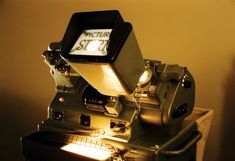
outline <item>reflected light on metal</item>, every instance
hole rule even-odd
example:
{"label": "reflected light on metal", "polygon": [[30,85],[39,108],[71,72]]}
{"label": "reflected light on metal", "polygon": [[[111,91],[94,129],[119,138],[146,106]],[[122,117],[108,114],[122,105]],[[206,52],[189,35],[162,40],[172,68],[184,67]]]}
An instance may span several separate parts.
{"label": "reflected light on metal", "polygon": [[94,159],[101,160],[106,160],[111,157],[111,152],[107,150],[102,148],[100,149],[95,147],[82,145],[77,144],[73,143],[65,145],[61,148],[62,150],[77,154]]}
{"label": "reflected light on metal", "polygon": [[125,93],[125,89],[123,89],[123,87],[120,81],[112,69],[112,67],[107,65],[103,65],[102,68],[104,77],[102,78],[107,86],[110,87],[114,88],[117,91],[121,93]]}

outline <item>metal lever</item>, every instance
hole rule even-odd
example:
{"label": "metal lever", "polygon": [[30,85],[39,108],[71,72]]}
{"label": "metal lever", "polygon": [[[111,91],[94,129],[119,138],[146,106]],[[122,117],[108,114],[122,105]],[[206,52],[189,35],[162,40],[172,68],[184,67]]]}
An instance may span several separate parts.
{"label": "metal lever", "polygon": [[199,131],[197,131],[198,134],[182,148],[178,150],[165,150],[159,151],[160,154],[169,155],[167,156],[181,155],[187,151],[191,146],[201,139],[202,135],[203,134]]}

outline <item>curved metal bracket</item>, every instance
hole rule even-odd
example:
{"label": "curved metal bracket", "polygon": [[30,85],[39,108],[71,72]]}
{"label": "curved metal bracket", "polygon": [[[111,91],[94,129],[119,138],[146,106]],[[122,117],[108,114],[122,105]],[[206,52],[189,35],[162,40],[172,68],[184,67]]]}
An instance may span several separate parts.
{"label": "curved metal bracket", "polygon": [[195,137],[189,141],[183,148],[176,150],[164,150],[158,152],[161,154],[171,156],[177,155],[181,155],[187,151],[190,147],[199,141],[202,137],[202,133],[199,131],[197,131],[197,135],[193,136]]}

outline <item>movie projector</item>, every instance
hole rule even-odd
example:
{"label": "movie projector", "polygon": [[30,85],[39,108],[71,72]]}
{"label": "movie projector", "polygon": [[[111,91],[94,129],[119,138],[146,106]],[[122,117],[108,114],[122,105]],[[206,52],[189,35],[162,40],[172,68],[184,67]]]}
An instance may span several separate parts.
{"label": "movie projector", "polygon": [[185,117],[191,114],[194,105],[195,89],[194,80],[187,68],[176,65],[169,65],[153,60],[147,60],[143,59],[132,28],[131,24],[123,21],[122,17],[118,11],[99,11],[95,12],[89,12],[75,13],[72,17],[63,38],[61,42],[50,44],[48,50],[43,53],[46,63],[49,67],[56,84],[56,94],[49,106],[48,111],[48,118],[38,125],[38,131],[28,136],[22,138],[22,151],[27,161],[89,161],[96,160],[119,161],[196,161],[196,143],[201,137],[201,133],[197,130],[195,122],[183,120]]}

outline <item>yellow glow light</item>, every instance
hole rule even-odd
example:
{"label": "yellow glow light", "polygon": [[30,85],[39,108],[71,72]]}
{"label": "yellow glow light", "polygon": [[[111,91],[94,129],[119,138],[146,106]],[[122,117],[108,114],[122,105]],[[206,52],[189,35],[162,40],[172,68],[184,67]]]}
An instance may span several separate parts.
{"label": "yellow glow light", "polygon": [[146,69],[143,74],[141,76],[139,80],[140,83],[143,83],[147,80],[148,76],[148,71]]}
{"label": "yellow glow light", "polygon": [[152,71],[149,69],[148,69],[144,71],[141,76],[139,80],[138,86],[139,85],[144,85],[144,84],[149,82],[151,80],[152,76]]}
{"label": "yellow glow light", "polygon": [[75,144],[76,143],[73,143],[66,145],[61,148],[63,150],[77,154],[91,158],[99,160],[106,160],[111,156],[111,152],[104,149],[101,149],[93,147],[93,146],[91,147],[83,145]]}

